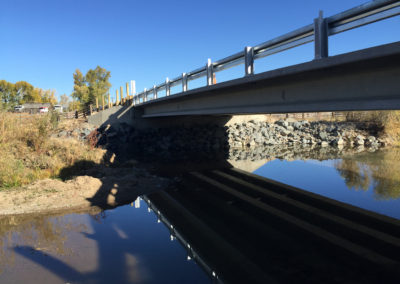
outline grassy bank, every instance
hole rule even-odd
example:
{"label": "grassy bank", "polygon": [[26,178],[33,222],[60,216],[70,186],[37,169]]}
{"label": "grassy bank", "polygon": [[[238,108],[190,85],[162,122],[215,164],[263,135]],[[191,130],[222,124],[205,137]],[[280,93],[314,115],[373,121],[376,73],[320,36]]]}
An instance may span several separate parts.
{"label": "grassy bank", "polygon": [[16,187],[31,183],[37,180],[47,178],[57,178],[61,169],[72,165],[79,160],[83,160],[92,161],[97,163],[101,162],[103,155],[103,150],[97,149],[93,149],[88,145],[80,141],[73,139],[68,139],[52,138],[51,135],[61,128],[65,129],[69,127],[69,121],[58,122],[56,114],[38,115],[16,114],[0,111],[0,190],[5,188]]}

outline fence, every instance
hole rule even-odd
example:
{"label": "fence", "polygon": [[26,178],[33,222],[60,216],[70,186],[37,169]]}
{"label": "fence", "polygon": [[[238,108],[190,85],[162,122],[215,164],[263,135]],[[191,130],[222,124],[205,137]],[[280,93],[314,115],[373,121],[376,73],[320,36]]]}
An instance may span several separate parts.
{"label": "fence", "polygon": [[83,109],[70,112],[62,113],[63,118],[69,119],[76,118],[74,119],[82,118],[86,118],[86,117],[99,112],[103,110],[108,109],[114,106],[123,105],[131,105],[131,104],[133,97],[129,98],[129,97],[125,98],[122,98],[121,101],[117,101],[116,103],[110,103],[112,102],[105,104],[103,100],[103,105],[98,105],[100,104],[96,103],[96,106],[91,104]]}

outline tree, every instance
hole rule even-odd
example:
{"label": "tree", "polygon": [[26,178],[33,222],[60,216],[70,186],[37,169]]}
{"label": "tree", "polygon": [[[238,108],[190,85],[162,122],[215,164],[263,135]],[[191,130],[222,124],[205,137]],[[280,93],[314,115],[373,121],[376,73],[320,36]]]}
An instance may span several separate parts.
{"label": "tree", "polygon": [[6,81],[4,80],[0,80],[0,89],[1,107],[4,108],[8,108],[18,104],[18,101],[16,95],[14,84]]}
{"label": "tree", "polygon": [[79,109],[79,102],[74,100],[75,101],[70,101],[68,105],[69,112],[70,111],[80,110]]}
{"label": "tree", "polygon": [[55,90],[45,90],[40,88],[36,88],[29,83],[25,81],[21,81],[14,83],[8,82],[4,80],[0,80],[0,97],[1,107],[8,109],[20,104],[27,103],[47,103],[56,104],[57,100],[55,94]]}
{"label": "tree", "polygon": [[57,104],[57,100],[55,94],[55,90],[47,90],[39,89],[40,96],[41,98],[41,102],[44,103],[49,103],[53,105]]}
{"label": "tree", "polygon": [[68,107],[69,101],[69,96],[68,96],[65,94],[64,94],[60,96],[59,104],[66,107],[67,105]]}
{"label": "tree", "polygon": [[38,96],[37,92],[34,91],[34,87],[32,85],[25,81],[18,81],[20,82],[16,82],[14,86],[17,98],[19,102],[19,103],[34,102],[40,102],[40,96]]}
{"label": "tree", "polygon": [[109,82],[109,78],[111,77],[110,72],[103,68],[97,66],[94,70],[90,69],[84,77],[82,73],[78,68],[73,75],[74,83],[74,91],[71,95],[78,100],[82,105],[86,106],[90,104],[94,104],[97,98],[100,102],[102,98],[107,94],[111,86]]}

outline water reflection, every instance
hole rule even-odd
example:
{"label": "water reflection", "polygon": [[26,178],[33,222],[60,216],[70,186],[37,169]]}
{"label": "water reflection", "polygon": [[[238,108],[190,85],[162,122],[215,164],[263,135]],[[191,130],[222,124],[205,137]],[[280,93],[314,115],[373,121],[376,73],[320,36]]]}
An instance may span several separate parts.
{"label": "water reflection", "polygon": [[111,210],[59,215],[15,216],[0,219],[0,267],[4,269],[0,276],[0,283],[133,283],[177,283],[182,281],[186,283],[210,283],[209,278],[195,262],[187,262],[187,251],[177,242],[170,242],[170,233],[165,227],[158,225],[156,215],[148,212],[146,204],[137,199],[134,203]]}
{"label": "water reflection", "polygon": [[355,151],[350,149],[340,149],[329,147],[330,148],[288,149],[284,150],[279,149],[276,154],[269,152],[268,160],[261,166],[256,169],[243,169],[259,175],[310,191],[344,202],[400,219],[400,210],[398,210],[400,203],[400,148],[390,148],[370,151],[363,149]]}
{"label": "water reflection", "polygon": [[370,153],[361,153],[352,157],[346,157],[336,162],[335,166],[340,175],[344,180],[349,189],[362,190],[367,190],[372,186],[374,193],[374,198],[379,199],[398,199],[400,196],[400,172],[399,168],[400,164],[400,148],[393,148],[378,151],[372,154]]}
{"label": "water reflection", "polygon": [[67,233],[73,231],[77,232],[87,230],[86,224],[75,224],[72,220],[68,220],[60,216],[54,216],[51,218],[40,215],[17,215],[15,216],[5,216],[0,218],[0,274],[7,267],[11,267],[15,262],[15,256],[13,248],[29,248],[30,253],[40,252],[45,253],[51,253],[59,255],[67,255],[72,253],[71,249],[65,247],[65,242],[67,238]]}
{"label": "water reflection", "polygon": [[[252,148],[238,148],[230,149],[228,163],[232,166],[246,171],[253,172],[268,162],[277,159],[289,161],[300,160],[320,160],[335,159],[353,155],[357,153],[367,150],[363,147],[354,149],[355,148],[331,147],[321,147],[317,145],[313,145],[309,146],[305,145],[296,145],[292,146],[282,145],[272,145],[272,146]],[[370,151],[374,151],[376,150],[368,149]]]}

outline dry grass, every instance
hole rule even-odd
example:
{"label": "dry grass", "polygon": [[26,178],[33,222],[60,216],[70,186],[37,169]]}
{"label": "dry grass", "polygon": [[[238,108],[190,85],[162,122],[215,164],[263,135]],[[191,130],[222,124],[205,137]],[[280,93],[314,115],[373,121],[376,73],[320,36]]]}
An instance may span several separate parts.
{"label": "dry grass", "polygon": [[367,111],[347,112],[345,113],[347,122],[348,121],[363,122],[374,125],[377,131],[380,136],[387,136],[395,144],[399,145],[400,141],[400,111],[396,110],[394,111]]}
{"label": "dry grass", "polygon": [[[52,115],[36,115],[16,114],[0,112],[0,189],[25,185],[37,180],[47,178],[54,178],[58,176],[61,169],[67,167],[72,166],[76,161],[85,160],[97,163],[101,162],[103,155],[103,150],[97,149],[93,149],[82,142],[72,139],[50,138],[52,132],[58,128],[57,118]],[[64,123],[63,128],[67,127]]]}

